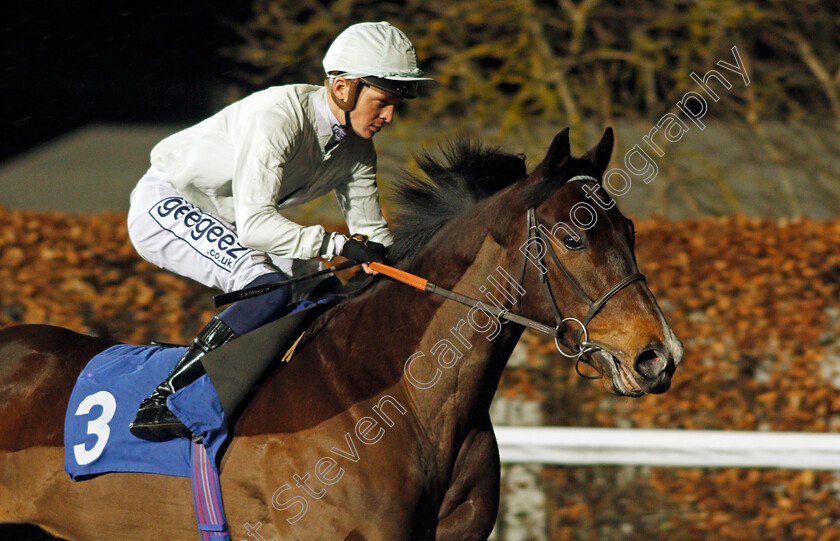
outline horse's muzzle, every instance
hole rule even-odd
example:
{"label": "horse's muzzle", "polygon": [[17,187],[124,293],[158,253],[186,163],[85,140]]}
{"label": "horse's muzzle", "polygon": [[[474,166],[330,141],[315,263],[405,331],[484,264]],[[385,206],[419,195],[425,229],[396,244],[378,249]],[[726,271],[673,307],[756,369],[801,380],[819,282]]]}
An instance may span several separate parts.
{"label": "horse's muzzle", "polygon": [[676,364],[668,349],[661,344],[657,344],[648,347],[638,354],[633,365],[635,370],[640,377],[639,384],[645,393],[654,394],[660,394],[665,392],[670,388],[671,382],[671,378],[676,368]]}

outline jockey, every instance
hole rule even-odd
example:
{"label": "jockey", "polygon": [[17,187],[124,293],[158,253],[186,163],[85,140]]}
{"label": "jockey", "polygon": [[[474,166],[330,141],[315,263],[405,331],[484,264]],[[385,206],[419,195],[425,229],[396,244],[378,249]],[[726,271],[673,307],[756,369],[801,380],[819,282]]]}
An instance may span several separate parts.
{"label": "jockey", "polygon": [[[250,95],[201,122],[162,140],[151,150],[151,167],[133,190],[128,218],[129,237],[140,256],[157,266],[226,292],[282,280],[324,268],[315,258],[329,260],[338,255],[360,262],[381,261],[393,239],[381,211],[376,182],[376,152],[371,138],[393,120],[395,107],[405,99],[416,98],[419,82],[425,81],[413,45],[402,31],[386,22],[354,24],[337,36],[322,61],[328,77],[324,86],[292,85],[272,87]],[[341,282],[332,274],[325,279],[306,281],[234,304],[207,323],[169,375],[142,404],[129,430],[137,437],[154,441],[191,436],[190,431],[167,409],[166,397],[205,374],[201,361],[203,354],[286,314],[297,300],[340,290]],[[311,201],[333,189],[353,238],[325,230],[321,225],[301,226],[284,217],[281,210]],[[365,263],[365,272],[374,273]]]}

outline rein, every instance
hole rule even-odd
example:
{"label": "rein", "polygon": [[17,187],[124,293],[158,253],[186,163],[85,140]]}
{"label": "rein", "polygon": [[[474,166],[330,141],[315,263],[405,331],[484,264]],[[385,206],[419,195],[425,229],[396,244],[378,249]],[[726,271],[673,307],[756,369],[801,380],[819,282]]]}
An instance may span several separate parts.
{"label": "rein", "polygon": [[[536,262],[543,293],[552,311],[556,323],[554,327],[511,312],[507,309],[489,305],[478,299],[442,288],[426,279],[381,263],[372,262],[368,264],[370,268],[396,280],[416,288],[481,310],[488,314],[494,314],[498,319],[512,322],[530,328],[554,338],[555,346],[562,356],[576,360],[575,368],[579,375],[588,379],[596,379],[601,376],[587,376],[580,371],[580,362],[593,365],[585,356],[605,348],[594,342],[590,342],[587,326],[612,297],[629,285],[637,281],[646,281],[645,276],[638,272],[628,275],[595,300],[586,293],[561,262],[543,227],[536,217],[536,206],[527,209],[526,240],[528,250],[524,257],[518,283],[520,293],[523,289],[529,258],[533,257]],[[578,295],[585,300],[589,308],[582,320],[574,317],[563,317],[559,310],[547,276],[548,272],[544,264],[544,252],[532,253],[531,244],[534,239],[546,247],[551,259]],[[255,297],[296,282],[359,265],[357,261],[349,260],[332,267],[285,281],[251,287],[214,297],[216,307],[240,300]],[[564,334],[567,322],[574,322],[580,327],[571,354],[564,352],[558,340]],[[579,175],[565,181],[598,181],[593,176]],[[517,303],[523,294],[519,293]]]}
{"label": "rein", "polygon": [[[506,308],[491,307],[480,300],[442,288],[429,281],[406,272],[378,263],[369,263],[370,268],[419,289],[442,296],[468,306],[478,308],[489,314],[496,314],[497,318],[516,323],[553,337],[557,349],[564,357],[576,359],[576,370],[580,376],[590,379],[598,379],[582,373],[579,365],[581,361],[592,364],[583,357],[604,348],[597,343],[589,341],[587,326],[612,297],[629,285],[637,281],[646,281],[645,276],[638,272],[632,273],[618,282],[595,301],[588,295],[567,270],[558,257],[550,239],[545,234],[536,216],[536,207],[530,207],[527,212],[527,241],[528,251],[523,259],[522,268],[519,278],[519,291],[524,291],[523,286],[529,257],[533,256],[538,263],[539,277],[545,297],[552,311],[556,324],[555,328],[534,320],[512,313]],[[572,317],[563,317],[558,308],[547,277],[547,271],[541,271],[545,268],[543,253],[532,254],[532,239],[536,239],[547,248],[552,260],[578,295],[586,301],[590,308],[582,320]],[[575,346],[571,355],[563,351],[558,340],[565,333],[565,327],[568,322],[578,323],[580,329],[576,337]],[[566,181],[598,181],[593,177],[586,175],[578,175]]]}
{"label": "rein", "polygon": [[379,263],[368,263],[370,268],[394,279],[430,293],[435,294],[471,307],[475,307],[489,314],[494,314],[498,318],[513,322],[552,336],[560,336],[562,331],[534,320],[509,312],[507,308],[500,309],[494,306],[490,306],[478,299],[442,288],[425,279],[404,271]]}

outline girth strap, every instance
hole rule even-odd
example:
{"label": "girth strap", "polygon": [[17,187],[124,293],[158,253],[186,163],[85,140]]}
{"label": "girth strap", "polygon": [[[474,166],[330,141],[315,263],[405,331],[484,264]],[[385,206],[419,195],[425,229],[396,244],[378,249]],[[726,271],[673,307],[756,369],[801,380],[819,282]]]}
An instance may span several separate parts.
{"label": "girth strap", "polygon": [[210,460],[200,439],[191,441],[192,483],[194,502],[200,537],[202,541],[231,541],[226,520],[222,498],[218,471],[215,465]]}

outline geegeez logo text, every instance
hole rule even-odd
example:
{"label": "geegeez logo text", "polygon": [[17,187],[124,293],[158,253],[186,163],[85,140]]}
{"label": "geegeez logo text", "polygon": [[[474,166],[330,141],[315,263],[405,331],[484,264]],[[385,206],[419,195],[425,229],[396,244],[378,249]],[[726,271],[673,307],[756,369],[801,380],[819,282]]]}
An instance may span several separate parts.
{"label": "geegeez logo text", "polygon": [[149,212],[153,219],[164,228],[183,240],[194,249],[223,269],[230,271],[243,256],[253,250],[240,245],[235,235],[229,227],[214,217],[202,211],[182,198],[178,197],[171,197],[158,202]]}

